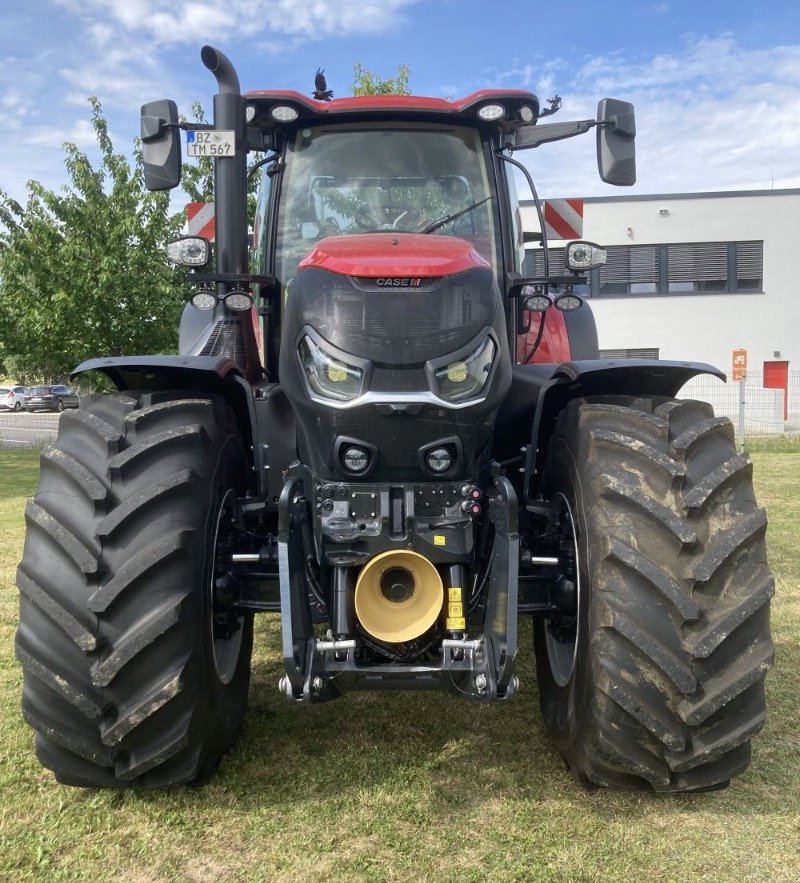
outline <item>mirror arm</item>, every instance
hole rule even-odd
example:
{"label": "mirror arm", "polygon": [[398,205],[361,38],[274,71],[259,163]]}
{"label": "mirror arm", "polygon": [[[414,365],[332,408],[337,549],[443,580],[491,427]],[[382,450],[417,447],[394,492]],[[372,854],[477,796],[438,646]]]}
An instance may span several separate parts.
{"label": "mirror arm", "polygon": [[549,277],[549,250],[544,219],[544,214],[538,194],[531,175],[528,170],[523,164],[509,156],[497,154],[502,161],[512,165],[520,170],[523,174],[527,182],[532,193],[537,214],[540,225],[541,237],[543,252],[544,275]]}

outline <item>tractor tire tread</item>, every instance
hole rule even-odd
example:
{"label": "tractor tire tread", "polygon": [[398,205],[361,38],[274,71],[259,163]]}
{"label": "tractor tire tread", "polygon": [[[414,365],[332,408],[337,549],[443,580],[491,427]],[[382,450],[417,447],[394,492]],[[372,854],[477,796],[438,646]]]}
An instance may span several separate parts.
{"label": "tractor tire tread", "polygon": [[[766,563],[765,543],[766,515],[754,502],[750,458],[736,453],[732,424],[702,402],[631,398],[627,407],[616,397],[572,401],[558,418],[545,464],[545,487],[550,496],[566,484],[576,489],[578,544],[587,556],[586,571],[591,574],[590,635],[578,640],[578,657],[585,660],[587,708],[570,713],[551,675],[540,672],[540,694],[546,721],[576,779],[610,787],[664,791],[700,791],[724,787],[750,763],[750,739],[764,726],[764,677],[775,660],[767,609],[775,587]],[[549,666],[541,629],[537,634],[538,668]]]}
{"label": "tractor tire tread", "polygon": [[213,629],[205,600],[200,600],[209,563],[208,538],[215,497],[229,481],[246,482],[249,469],[235,419],[222,398],[176,392],[90,396],[62,416],[55,445],[44,453],[39,492],[26,508],[27,536],[18,575],[22,607],[15,645],[23,671],[23,715],[36,732],[37,755],[62,783],[84,787],[159,788],[202,781],[211,774],[240,731],[246,702],[253,617],[244,617],[240,655],[230,683],[218,682],[211,651],[199,637]]}

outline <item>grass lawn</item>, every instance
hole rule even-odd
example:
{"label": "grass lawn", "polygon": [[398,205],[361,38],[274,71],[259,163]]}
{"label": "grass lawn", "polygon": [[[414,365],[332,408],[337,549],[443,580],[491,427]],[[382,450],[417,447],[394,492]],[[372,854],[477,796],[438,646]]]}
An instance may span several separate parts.
{"label": "grass lawn", "polygon": [[281,671],[277,617],[258,618],[250,710],[242,740],[208,787],[157,793],[108,792],[63,788],[35,760],[32,734],[18,711],[22,676],[13,652],[18,600],[13,575],[22,550],[24,501],[35,489],[38,453],[0,451],[0,529],[4,540],[0,549],[0,880],[187,881],[245,880],[558,880],[795,881],[800,879],[800,512],[800,453],[754,453],[757,491],[770,516],[769,551],[779,586],[772,613],[778,663],[768,678],[768,723],[754,744],[754,765],[726,791],[690,797],[586,792],[575,785],[548,741],[538,714],[529,626],[523,620],[519,693],[509,704],[480,707],[438,694],[357,694],[311,709],[291,706],[276,690]]}

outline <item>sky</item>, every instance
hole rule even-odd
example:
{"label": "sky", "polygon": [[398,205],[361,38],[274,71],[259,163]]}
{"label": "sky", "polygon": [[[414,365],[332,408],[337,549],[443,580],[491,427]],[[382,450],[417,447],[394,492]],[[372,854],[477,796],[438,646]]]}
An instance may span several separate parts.
{"label": "sky", "polygon": [[0,17],[0,190],[23,202],[28,179],[36,179],[52,190],[68,183],[62,144],[66,141],[95,156],[87,96],[99,97],[116,150],[129,154],[139,130],[139,107],[146,101],[171,97],[188,116],[194,99],[210,110],[216,82],[200,61],[200,48],[208,42],[228,55],[238,71],[243,90],[287,88],[311,94],[315,69],[322,66],[336,98],[351,94],[355,61],[383,77],[396,75],[398,64],[409,64],[413,93],[455,99],[481,88],[525,88],[543,100],[560,94],[564,106],[552,122],[595,117],[597,100],[606,96],[631,101],[636,105],[638,182],[631,188],[616,188],[599,181],[592,134],[516,154],[532,171],[542,196],[595,196],[800,187],[800,3],[774,0],[643,0],[639,2],[572,0],[564,5],[530,0],[51,0],[1,1]]}

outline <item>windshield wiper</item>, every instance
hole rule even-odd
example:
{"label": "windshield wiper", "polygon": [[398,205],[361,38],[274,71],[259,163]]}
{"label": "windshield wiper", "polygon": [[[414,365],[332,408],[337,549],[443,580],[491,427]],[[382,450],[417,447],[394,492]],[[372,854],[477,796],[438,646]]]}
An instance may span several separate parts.
{"label": "windshield wiper", "polygon": [[439,219],[426,226],[421,232],[423,234],[428,234],[433,232],[443,226],[457,219],[487,202],[491,199],[491,195],[481,200],[471,204],[463,209]]}

